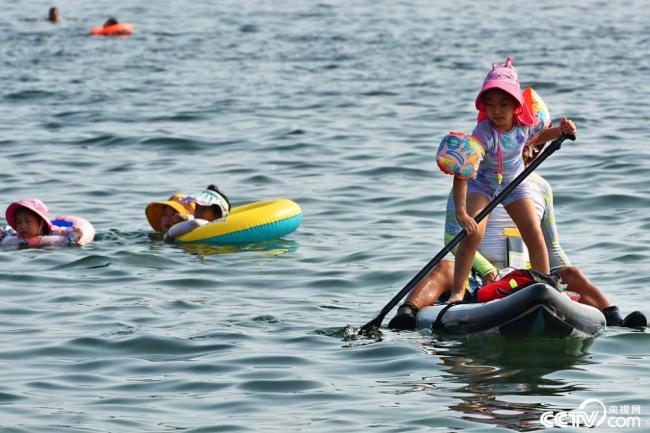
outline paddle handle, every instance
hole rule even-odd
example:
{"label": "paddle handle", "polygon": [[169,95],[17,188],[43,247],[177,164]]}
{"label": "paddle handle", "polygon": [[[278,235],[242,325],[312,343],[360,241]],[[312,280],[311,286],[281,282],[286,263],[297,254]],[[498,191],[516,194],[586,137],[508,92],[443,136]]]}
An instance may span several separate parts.
{"label": "paddle handle", "polygon": [[[466,235],[466,231],[462,230],[408,282],[404,288],[391,299],[375,318],[361,327],[358,334],[366,333],[372,328],[378,328],[385,317],[404,296],[409,292],[454,248],[459,244]],[[505,198],[509,194],[533,171],[547,158],[553,153],[561,147],[561,145],[566,139],[575,140],[575,136],[563,134],[555,140],[509,184],[502,190],[497,195],[474,219],[478,224],[499,205]]]}

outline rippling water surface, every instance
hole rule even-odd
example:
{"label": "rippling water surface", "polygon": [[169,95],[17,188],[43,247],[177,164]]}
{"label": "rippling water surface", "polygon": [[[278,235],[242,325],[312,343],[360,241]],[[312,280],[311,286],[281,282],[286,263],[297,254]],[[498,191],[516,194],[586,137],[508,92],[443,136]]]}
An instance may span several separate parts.
{"label": "rippling water surface", "polygon": [[[647,430],[650,405],[649,333],[612,329],[592,341],[530,342],[451,340],[425,334],[384,332],[382,341],[346,338],[346,325],[357,327],[369,320],[442,246],[444,207],[451,180],[436,169],[432,156],[442,135],[451,130],[472,130],[474,96],[490,64],[512,54],[524,84],[536,86],[555,116],[570,115],[579,125],[579,137],[545,162],[539,171],[553,184],[561,241],[572,260],[626,312],[636,308],[650,313],[647,291],[650,223],[648,93],[650,27],[644,1],[515,2],[425,1],[292,1],[154,2],[138,5],[128,1],[58,2],[65,21],[55,26],[43,21],[48,5],[32,0],[6,5],[0,27],[0,207],[29,196],[41,197],[53,212],[81,215],[92,221],[99,233],[94,244],[80,249],[0,251],[0,432],[269,432],[524,431],[541,430],[540,413],[574,409],[587,398],[599,398],[606,406],[638,408]],[[239,248],[178,247],[148,240],[145,205],[178,190],[195,191],[217,182],[235,204],[285,196],[298,202],[306,215],[299,230],[283,240]],[[88,38],[87,30],[110,16],[134,23],[137,34],[127,39]]]}

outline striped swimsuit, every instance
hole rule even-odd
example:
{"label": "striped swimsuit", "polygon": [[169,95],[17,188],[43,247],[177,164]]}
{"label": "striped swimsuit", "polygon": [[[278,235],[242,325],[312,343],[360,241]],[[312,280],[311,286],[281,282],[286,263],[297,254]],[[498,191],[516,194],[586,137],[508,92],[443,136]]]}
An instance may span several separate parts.
{"label": "striped swimsuit", "polygon": [[[502,189],[506,186],[519,174],[526,168],[521,154],[526,141],[534,134],[531,126],[514,126],[510,131],[504,132],[498,131],[490,120],[486,119],[479,123],[473,131],[473,135],[479,139],[485,148],[485,156],[479,167],[476,179],[468,181],[468,193],[479,193],[491,199]],[[503,205],[506,206],[513,202],[526,198],[533,199],[533,195],[525,181],[518,186],[503,200]],[[499,184],[498,176],[501,172],[503,179]]]}

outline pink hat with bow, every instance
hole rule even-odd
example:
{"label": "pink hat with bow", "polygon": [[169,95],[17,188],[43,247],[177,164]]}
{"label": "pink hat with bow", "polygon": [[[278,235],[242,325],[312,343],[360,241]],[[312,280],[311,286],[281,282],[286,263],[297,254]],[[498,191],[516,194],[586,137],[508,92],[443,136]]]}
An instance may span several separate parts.
{"label": "pink hat with bow", "polygon": [[499,89],[511,95],[518,103],[519,107],[515,109],[515,118],[520,124],[527,125],[531,125],[535,124],[535,120],[526,105],[522,93],[518,76],[516,69],[512,65],[512,58],[508,56],[505,64],[493,64],[485,79],[481,89],[476,97],[475,104],[476,108],[479,112],[478,120],[479,122],[487,118],[487,114],[485,110],[482,98],[483,93],[491,89]]}
{"label": "pink hat with bow", "polygon": [[15,202],[10,204],[6,211],[6,219],[9,225],[15,230],[17,230],[16,223],[16,211],[20,208],[26,208],[38,215],[46,224],[49,232],[54,228],[50,220],[48,210],[44,203],[39,199],[35,198],[31,198]]}

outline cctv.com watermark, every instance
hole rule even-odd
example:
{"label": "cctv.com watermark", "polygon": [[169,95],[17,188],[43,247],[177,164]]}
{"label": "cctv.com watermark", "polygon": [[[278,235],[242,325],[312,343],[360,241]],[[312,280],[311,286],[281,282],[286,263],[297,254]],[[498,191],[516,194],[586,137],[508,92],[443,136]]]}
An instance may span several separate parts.
{"label": "cctv.com watermark", "polygon": [[564,428],[584,427],[591,428],[602,426],[606,426],[612,429],[638,429],[642,427],[641,412],[641,407],[638,405],[613,405],[605,406],[601,400],[591,398],[584,401],[575,409],[570,411],[560,411],[556,412],[550,411],[541,414],[540,419],[542,426],[549,428],[555,427]]}

